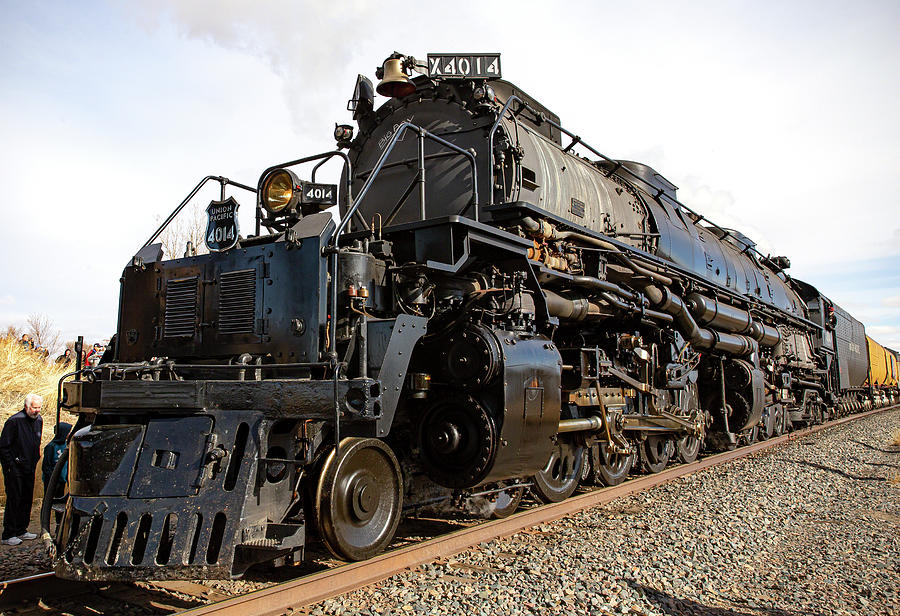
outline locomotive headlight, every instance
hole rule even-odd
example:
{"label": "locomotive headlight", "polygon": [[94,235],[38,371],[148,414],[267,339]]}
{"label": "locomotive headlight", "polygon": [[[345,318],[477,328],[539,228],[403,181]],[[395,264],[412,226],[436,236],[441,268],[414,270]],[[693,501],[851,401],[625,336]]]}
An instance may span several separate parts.
{"label": "locomotive headlight", "polygon": [[264,181],[262,187],[262,204],[270,213],[277,214],[293,208],[300,199],[300,183],[298,178],[290,171],[286,169],[277,169],[269,174]]}

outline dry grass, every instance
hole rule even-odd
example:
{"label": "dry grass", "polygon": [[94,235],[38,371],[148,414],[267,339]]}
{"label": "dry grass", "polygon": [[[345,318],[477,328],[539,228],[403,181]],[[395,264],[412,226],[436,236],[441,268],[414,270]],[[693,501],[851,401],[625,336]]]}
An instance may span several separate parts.
{"label": "dry grass", "polygon": [[[24,398],[29,393],[37,393],[43,397],[43,406],[42,415],[44,422],[42,446],[53,438],[56,415],[57,389],[59,378],[71,369],[47,362],[44,358],[30,351],[25,350],[17,339],[9,338],[0,338],[0,426],[10,416],[23,408]],[[35,490],[36,498],[42,491],[40,477],[40,463],[39,463]],[[5,491],[0,484],[0,499],[5,500]],[[62,420],[72,422],[72,416],[66,413]]]}
{"label": "dry grass", "polygon": [[57,396],[57,385],[60,377],[69,369],[48,362],[38,354],[25,350],[17,340],[5,338],[0,340],[0,414],[4,419],[22,409],[24,398],[28,393],[37,393],[43,397],[43,415],[45,420],[55,421],[55,412]]}

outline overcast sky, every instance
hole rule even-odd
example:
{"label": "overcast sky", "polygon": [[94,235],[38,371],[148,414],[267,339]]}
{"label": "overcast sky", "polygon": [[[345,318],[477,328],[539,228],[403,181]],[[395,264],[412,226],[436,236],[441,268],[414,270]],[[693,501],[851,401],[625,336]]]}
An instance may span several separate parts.
{"label": "overcast sky", "polygon": [[[609,156],[646,162],[680,187],[679,198],[721,225],[739,228],[768,252],[790,256],[793,276],[809,281],[864,322],[870,334],[884,344],[900,350],[900,173],[900,2],[881,2],[514,2],[265,1],[49,2],[0,0],[0,205],[5,223],[0,228],[0,324],[23,324],[28,313],[46,313],[69,339],[80,333],[91,341],[114,333],[120,271],[159,223],[204,175],[218,173],[253,186],[266,166],[332,148],[333,123],[351,120],[345,108],[358,72],[369,75],[394,50],[424,58],[428,52],[501,52],[503,74],[559,115],[565,125]],[[242,205],[244,230],[251,226],[253,199],[235,192]],[[203,205],[218,194],[212,187],[198,199]]]}

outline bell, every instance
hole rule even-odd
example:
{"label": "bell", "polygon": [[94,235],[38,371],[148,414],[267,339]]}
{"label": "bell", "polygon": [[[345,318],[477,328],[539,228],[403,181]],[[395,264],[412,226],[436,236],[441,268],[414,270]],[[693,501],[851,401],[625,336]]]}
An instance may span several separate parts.
{"label": "bell", "polygon": [[383,96],[400,98],[413,93],[417,89],[404,72],[402,66],[402,59],[390,58],[384,62],[383,69],[383,78],[376,87],[376,92]]}

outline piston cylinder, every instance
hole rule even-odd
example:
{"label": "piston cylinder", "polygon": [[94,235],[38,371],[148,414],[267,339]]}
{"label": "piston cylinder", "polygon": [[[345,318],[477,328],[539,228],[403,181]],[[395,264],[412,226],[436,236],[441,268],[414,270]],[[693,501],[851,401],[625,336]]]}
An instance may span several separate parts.
{"label": "piston cylinder", "polygon": [[737,333],[745,333],[750,329],[752,318],[748,312],[696,293],[687,296],[687,302],[691,312],[700,323],[715,328]]}
{"label": "piston cylinder", "polygon": [[761,346],[768,347],[775,346],[780,340],[780,335],[777,329],[762,323],[753,319],[749,312],[704,296],[697,293],[688,296],[687,301],[690,311],[699,322],[711,328],[737,333],[746,334],[756,340]]}
{"label": "piston cylinder", "polygon": [[759,342],[760,345],[766,347],[773,347],[779,343],[781,339],[781,336],[777,328],[761,323],[758,321],[754,321],[751,326],[749,335]]}

